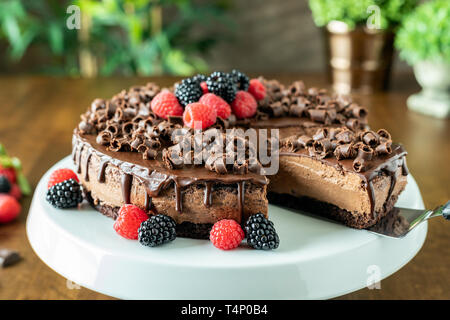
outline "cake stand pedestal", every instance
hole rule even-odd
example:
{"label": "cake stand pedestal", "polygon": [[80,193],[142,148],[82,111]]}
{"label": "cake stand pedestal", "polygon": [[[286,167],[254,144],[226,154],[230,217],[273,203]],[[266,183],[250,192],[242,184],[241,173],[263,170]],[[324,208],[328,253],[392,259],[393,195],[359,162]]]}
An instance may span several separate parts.
{"label": "cake stand pedestal", "polygon": [[[389,276],[410,261],[420,249],[426,237],[427,223],[422,224],[401,240],[379,237],[364,230],[354,230],[336,223],[324,221],[275,206],[269,206],[269,213],[280,237],[280,248],[268,252],[249,249],[245,245],[231,251],[222,251],[215,248],[209,241],[180,238],[164,246],[153,248],[145,247],[134,241],[125,239],[116,234],[113,228],[113,220],[103,216],[85,203],[81,209],[65,210],[54,209],[45,200],[46,188],[49,172],[62,167],[72,167],[71,157],[66,157],[49,170],[43,177],[36,189],[27,221],[27,234],[34,251],[50,268],[70,280],[86,288],[114,297],[126,299],[324,299],[336,297],[365,287]],[[423,209],[423,203],[417,184],[410,174],[407,187],[398,202],[398,206]]]}

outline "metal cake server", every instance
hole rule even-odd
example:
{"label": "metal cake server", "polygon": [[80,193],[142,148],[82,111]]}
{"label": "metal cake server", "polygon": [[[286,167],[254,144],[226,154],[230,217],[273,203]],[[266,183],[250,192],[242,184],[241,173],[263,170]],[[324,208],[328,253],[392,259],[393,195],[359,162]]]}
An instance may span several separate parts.
{"label": "metal cake server", "polygon": [[393,238],[402,238],[422,222],[434,217],[441,216],[450,221],[450,200],[444,205],[439,206],[433,210],[420,210],[404,208],[399,208],[395,207],[387,216],[383,218],[375,225],[367,229],[366,230],[376,234]]}

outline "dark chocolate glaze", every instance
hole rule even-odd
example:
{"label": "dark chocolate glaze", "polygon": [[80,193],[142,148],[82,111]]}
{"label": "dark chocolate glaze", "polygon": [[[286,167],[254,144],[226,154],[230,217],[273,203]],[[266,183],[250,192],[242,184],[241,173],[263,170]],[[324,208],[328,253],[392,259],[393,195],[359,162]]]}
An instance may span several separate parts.
{"label": "dark chocolate glaze", "polygon": [[86,181],[89,181],[89,175],[88,170],[90,159],[92,155],[92,149],[89,148],[87,152],[87,155],[85,163],[84,177]]}
{"label": "dark chocolate glaze", "polygon": [[145,208],[146,211],[150,211],[152,208],[152,197],[150,197],[146,192]]}
{"label": "dark chocolate glaze", "polygon": [[132,174],[122,173],[121,184],[123,199],[124,203],[129,204],[131,203],[130,198],[131,190],[133,178]]}
{"label": "dark chocolate glaze", "polygon": [[204,204],[206,207],[210,207],[212,203],[212,192],[211,194],[212,188],[212,183],[210,182],[205,182],[204,200]]}
{"label": "dark chocolate glaze", "polygon": [[84,177],[88,176],[88,168],[92,155],[96,155],[100,162],[97,181],[104,184],[106,167],[110,165],[117,167],[122,171],[121,185],[124,203],[130,203],[131,188],[133,179],[136,179],[144,185],[147,193],[145,206],[147,211],[151,209],[152,204],[151,197],[157,197],[160,192],[173,184],[175,192],[175,208],[181,215],[182,211],[182,202],[183,188],[187,187],[194,184],[203,184],[205,188],[205,206],[210,206],[212,202],[213,185],[216,183],[225,184],[238,184],[239,210],[242,212],[244,204],[244,183],[248,181],[255,184],[264,185],[268,184],[268,179],[264,176],[252,173],[244,175],[230,174],[222,175],[206,170],[202,167],[185,168],[182,170],[170,170],[164,167],[161,160],[144,160],[138,153],[109,151],[106,147],[100,145],[95,142],[95,137],[88,135],[82,136],[75,131],[73,142],[73,148],[77,150],[77,157],[74,157],[75,164],[80,167],[79,173],[81,173],[80,159],[81,151],[85,148],[89,149],[89,155],[84,170]]}
{"label": "dark chocolate glaze", "polygon": [[108,160],[106,159],[102,159],[101,161],[99,170],[98,175],[98,182],[103,183],[105,182],[105,175],[106,167],[108,164]]}

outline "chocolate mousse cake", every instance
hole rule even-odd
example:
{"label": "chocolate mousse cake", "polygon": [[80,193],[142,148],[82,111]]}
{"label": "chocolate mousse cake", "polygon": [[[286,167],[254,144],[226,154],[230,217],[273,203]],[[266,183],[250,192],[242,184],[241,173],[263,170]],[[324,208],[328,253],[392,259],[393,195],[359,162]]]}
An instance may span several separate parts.
{"label": "chocolate mousse cake", "polygon": [[[401,145],[392,143],[390,134],[385,129],[371,130],[367,123],[367,110],[354,102],[349,97],[331,94],[322,89],[308,88],[299,80],[285,87],[276,80],[252,79],[249,84],[237,83],[235,95],[229,88],[221,94],[211,78],[197,76],[182,82],[183,87],[191,83],[202,88],[202,94],[213,92],[231,105],[232,113],[214,118],[215,122],[207,128],[193,129],[179,111],[161,115],[151,103],[160,92],[170,92],[179,99],[181,107],[185,110],[199,98],[195,90],[185,91],[181,98],[177,93],[177,87],[164,89],[153,83],[127,89],[107,100],[96,99],[83,116],[73,135],[73,158],[79,179],[87,198],[98,211],[115,219],[120,207],[131,202],[152,214],[161,213],[171,217],[177,223],[177,236],[206,239],[213,224],[221,219],[232,219],[243,224],[251,214],[261,213],[267,217],[269,203],[288,205],[332,218],[354,228],[366,228],[375,224],[393,208],[398,197],[405,187],[408,172],[405,159],[406,152]],[[277,172],[269,172],[259,159],[256,145],[261,149],[261,141],[254,145],[247,138],[232,134],[250,128],[260,132],[264,129],[278,129],[278,141],[268,138],[277,149],[274,155],[279,163]],[[250,92],[257,102],[255,110],[249,115],[245,95],[239,96],[240,91]],[[227,161],[235,156],[238,144],[244,145],[247,150],[243,161]],[[183,152],[185,144],[193,146],[201,156],[197,158],[195,152]],[[225,146],[226,153],[216,153],[216,145]],[[177,162],[174,155],[189,161]]]}

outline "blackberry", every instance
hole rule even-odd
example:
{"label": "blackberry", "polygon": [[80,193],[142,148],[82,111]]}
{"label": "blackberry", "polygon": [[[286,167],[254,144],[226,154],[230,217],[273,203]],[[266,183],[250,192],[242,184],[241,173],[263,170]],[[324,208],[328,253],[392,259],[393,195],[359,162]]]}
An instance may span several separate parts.
{"label": "blackberry", "polygon": [[231,71],[231,75],[235,80],[236,85],[238,90],[240,90],[247,91],[249,87],[249,79],[247,75],[238,70],[235,69]]}
{"label": "blackberry", "polygon": [[58,183],[51,187],[47,192],[46,200],[54,207],[60,209],[76,207],[83,199],[80,185],[75,179],[70,179],[65,181]]}
{"label": "blackberry", "polygon": [[3,175],[1,175],[0,178],[0,193],[9,193],[11,189],[11,185],[7,177]]}
{"label": "blackberry", "polygon": [[143,245],[153,247],[157,246],[173,241],[176,237],[176,224],[174,220],[170,217],[162,214],[152,215],[147,221],[142,222],[138,230],[138,236],[139,242]]}
{"label": "blackberry", "polygon": [[203,92],[200,86],[201,81],[199,76],[202,75],[198,75],[193,77],[182,80],[180,84],[176,85],[175,91],[175,95],[182,106],[186,107],[185,106],[191,103],[196,102],[199,100],[203,93]]}
{"label": "blackberry", "polygon": [[209,92],[213,93],[223,98],[226,102],[231,103],[235,98],[237,92],[237,88],[236,84],[235,79],[232,75],[222,72],[216,71],[211,74],[206,80],[207,87]]}
{"label": "blackberry", "polygon": [[250,246],[256,249],[269,250],[278,248],[279,244],[279,238],[274,227],[273,222],[265,218],[263,214],[259,213],[249,217],[244,227],[246,232],[247,242]]}

